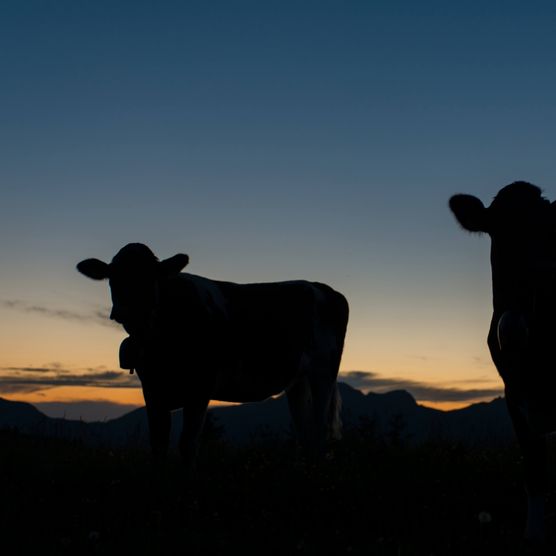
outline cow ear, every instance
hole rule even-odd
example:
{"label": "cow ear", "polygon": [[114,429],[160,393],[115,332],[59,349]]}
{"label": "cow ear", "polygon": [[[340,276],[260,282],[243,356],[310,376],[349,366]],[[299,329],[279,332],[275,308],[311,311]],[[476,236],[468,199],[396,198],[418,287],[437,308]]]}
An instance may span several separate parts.
{"label": "cow ear", "polygon": [[458,194],[451,197],[449,203],[450,208],[460,225],[465,229],[472,232],[488,232],[487,210],[481,200],[474,196],[463,194]]}
{"label": "cow ear", "polygon": [[109,277],[109,265],[104,262],[94,258],[90,258],[82,261],[77,264],[77,270],[84,275],[92,279],[96,280],[100,280],[105,279]]}
{"label": "cow ear", "polygon": [[160,261],[158,265],[159,273],[164,276],[168,276],[180,273],[183,268],[188,264],[189,260],[188,255],[182,254],[177,254],[169,258],[161,261]]}

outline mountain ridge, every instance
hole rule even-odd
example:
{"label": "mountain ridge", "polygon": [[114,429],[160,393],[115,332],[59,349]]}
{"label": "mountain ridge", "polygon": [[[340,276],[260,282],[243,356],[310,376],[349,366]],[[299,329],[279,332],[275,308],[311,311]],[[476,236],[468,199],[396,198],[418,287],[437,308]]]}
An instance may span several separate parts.
{"label": "mountain ridge", "polygon": [[[471,443],[486,442],[507,442],[513,440],[512,428],[503,398],[497,398],[489,402],[480,402],[458,410],[444,411],[419,405],[411,394],[404,390],[394,390],[386,393],[362,392],[344,383],[338,383],[342,399],[342,420],[346,430],[370,428],[377,436],[400,435],[405,441],[416,442],[438,439],[446,439]],[[137,408],[119,417],[105,421],[90,422],[48,417],[34,406],[25,402],[10,401],[0,398],[0,428],[12,428],[28,434],[68,438],[90,443],[111,446],[148,445],[148,427],[145,408]],[[262,402],[229,406],[216,406],[209,409],[208,426],[220,431],[225,440],[235,444],[245,443],[266,437],[286,437],[293,434],[286,396],[281,396]],[[176,441],[181,429],[181,411],[175,411],[172,417],[172,442]]]}

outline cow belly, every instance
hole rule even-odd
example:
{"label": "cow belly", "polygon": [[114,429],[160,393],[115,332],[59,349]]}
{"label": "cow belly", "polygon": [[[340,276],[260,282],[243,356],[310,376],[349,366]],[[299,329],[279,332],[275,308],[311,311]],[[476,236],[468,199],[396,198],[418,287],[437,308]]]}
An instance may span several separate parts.
{"label": "cow belly", "polygon": [[210,398],[218,401],[235,402],[248,402],[261,401],[281,393],[295,380],[299,373],[299,365],[277,367],[273,365],[263,365],[255,367],[241,366],[236,369],[217,374],[212,393]]}
{"label": "cow belly", "polygon": [[154,370],[149,370],[138,368],[137,373],[141,381],[144,399],[147,406],[151,403],[171,410],[178,409],[184,406],[188,397],[193,393],[201,393],[201,388],[185,380],[186,376],[182,373],[167,373],[164,368],[158,368]]}
{"label": "cow belly", "polygon": [[298,366],[282,367],[278,369],[270,366],[256,368],[240,367],[223,371],[216,371],[202,367],[195,372],[188,372],[184,370],[177,372],[168,372],[168,368],[158,367],[151,371],[139,368],[137,372],[142,383],[144,397],[146,403],[152,402],[170,409],[177,409],[184,406],[191,397],[203,396],[211,400],[229,402],[248,402],[261,401],[281,393],[294,381],[298,373]]}

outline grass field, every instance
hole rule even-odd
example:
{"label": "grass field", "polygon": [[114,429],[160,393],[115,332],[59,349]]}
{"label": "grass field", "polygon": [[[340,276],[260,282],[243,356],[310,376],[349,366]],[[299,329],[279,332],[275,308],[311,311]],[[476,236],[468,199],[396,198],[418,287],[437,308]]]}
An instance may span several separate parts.
{"label": "grass field", "polygon": [[[0,433],[1,467],[0,477],[2,546],[13,548],[3,554],[57,555],[108,554],[297,554],[442,555],[521,554],[525,504],[519,453],[514,446],[494,448],[457,446],[444,442],[411,447],[395,439],[379,441],[366,430],[352,431],[334,447],[332,455],[316,467],[306,463],[292,442],[263,438],[249,447],[235,448],[216,440],[205,441],[200,454],[198,470],[194,478],[187,481],[177,457],[171,456],[162,477],[154,477],[146,451],[94,449],[75,443],[29,437],[6,431]],[[554,511],[554,474],[551,474],[549,513]],[[546,553],[555,553],[552,538]]]}

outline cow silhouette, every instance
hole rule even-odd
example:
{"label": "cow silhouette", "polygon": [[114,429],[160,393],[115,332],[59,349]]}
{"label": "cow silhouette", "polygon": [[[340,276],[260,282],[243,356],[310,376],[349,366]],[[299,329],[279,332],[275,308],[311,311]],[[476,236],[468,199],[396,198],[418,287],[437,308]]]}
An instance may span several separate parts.
{"label": "cow silhouette", "polygon": [[547,470],[546,433],[556,430],[556,205],[543,197],[539,188],[529,183],[520,181],[501,188],[488,208],[475,196],[461,194],[451,197],[449,205],[460,225],[470,232],[485,232],[491,237],[491,256],[493,303],[493,314],[487,341],[493,361],[504,382],[506,402],[523,455],[526,488],[528,497],[528,514],[525,536],[532,541],[542,541],[545,536],[544,496]]}
{"label": "cow silhouette", "polygon": [[108,279],[113,303],[110,318],[123,325],[129,336],[120,346],[121,367],[136,370],[141,381],[148,417],[152,451],[157,461],[164,458],[168,448],[171,410],[183,408],[183,426],[180,442],[180,450],[187,465],[193,466],[209,400],[243,402],[260,401],[285,391],[293,421],[301,442],[312,454],[321,453],[328,437],[339,437],[341,430],[340,413],[341,401],[336,383],[348,320],[348,304],[344,296],[324,284],[299,280],[285,282],[242,284],[213,280],[180,271],[190,262],[188,256],[181,253],[160,262],[147,246],[135,242],[122,248],[108,264],[97,259],[86,259],[76,266],[81,273],[96,280]]}

